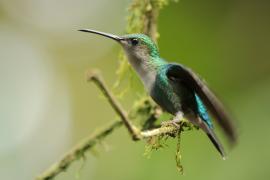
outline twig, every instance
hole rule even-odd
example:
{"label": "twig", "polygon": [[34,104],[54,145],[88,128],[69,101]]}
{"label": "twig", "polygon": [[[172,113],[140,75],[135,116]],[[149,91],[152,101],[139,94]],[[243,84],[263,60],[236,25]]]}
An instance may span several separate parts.
{"label": "twig", "polygon": [[[88,72],[87,77],[88,81],[93,81],[99,88],[103,93],[115,111],[120,117],[123,123],[129,131],[131,135],[133,140],[141,140],[141,139],[159,135],[166,134],[172,134],[176,132],[179,128],[178,128],[174,126],[163,126],[159,128],[156,128],[151,130],[141,131],[132,124],[130,119],[129,119],[127,114],[125,110],[122,108],[120,104],[109,90],[106,85],[102,78],[102,77],[98,70],[93,70]],[[153,114],[155,115],[148,117],[152,119],[153,117],[157,119],[159,117],[158,114]],[[147,119],[146,122],[148,121]]]}
{"label": "twig", "polygon": [[87,80],[89,81],[93,81],[99,88],[103,93],[113,108],[120,117],[122,121],[117,121],[110,124],[105,127],[101,130],[88,137],[83,141],[81,143],[77,145],[69,152],[58,162],[56,163],[47,170],[41,175],[36,179],[41,180],[48,180],[52,179],[57,175],[62,172],[74,161],[80,158],[90,149],[98,142],[103,139],[117,128],[121,126],[124,123],[128,129],[131,133],[134,131],[135,127],[133,127],[128,119],[127,114],[112,94],[108,89],[97,70],[89,71],[87,75]]}
{"label": "twig", "polygon": [[93,81],[99,88],[105,96],[115,111],[120,117],[134,140],[138,140],[142,138],[140,137],[139,136],[139,131],[135,126],[131,124],[131,122],[128,117],[127,113],[121,106],[114,96],[109,90],[105,84],[98,70],[93,70],[88,72],[87,77],[88,81]]}
{"label": "twig", "polygon": [[79,159],[84,156],[85,153],[110,134],[116,129],[120,127],[123,124],[122,121],[116,121],[109,124],[100,130],[93,134],[88,137],[79,144],[74,147],[74,148],[64,155],[64,157],[58,162],[51,166],[51,167],[38,177],[35,179],[40,180],[50,180],[52,179],[60,173],[65,171],[71,164],[74,161]]}

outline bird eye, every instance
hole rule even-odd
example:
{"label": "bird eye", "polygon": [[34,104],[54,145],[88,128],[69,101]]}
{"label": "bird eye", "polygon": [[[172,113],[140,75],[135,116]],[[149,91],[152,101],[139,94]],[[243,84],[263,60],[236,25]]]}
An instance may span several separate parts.
{"label": "bird eye", "polygon": [[134,39],[130,39],[132,40],[130,41],[133,46],[136,46],[139,42],[139,40],[135,38]]}

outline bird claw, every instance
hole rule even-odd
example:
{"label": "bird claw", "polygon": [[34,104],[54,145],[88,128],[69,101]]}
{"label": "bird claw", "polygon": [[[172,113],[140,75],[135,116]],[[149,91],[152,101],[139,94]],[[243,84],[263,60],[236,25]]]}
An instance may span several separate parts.
{"label": "bird claw", "polygon": [[178,123],[179,121],[172,120],[170,121],[165,121],[160,124],[163,126],[175,126],[177,128],[181,127],[180,126]]}
{"label": "bird claw", "polygon": [[176,115],[172,120],[163,122],[161,124],[162,126],[166,126],[170,125],[168,126],[173,126],[177,128],[178,129],[180,128],[180,124],[183,118],[183,114],[182,112],[178,112],[177,114],[176,112]]}

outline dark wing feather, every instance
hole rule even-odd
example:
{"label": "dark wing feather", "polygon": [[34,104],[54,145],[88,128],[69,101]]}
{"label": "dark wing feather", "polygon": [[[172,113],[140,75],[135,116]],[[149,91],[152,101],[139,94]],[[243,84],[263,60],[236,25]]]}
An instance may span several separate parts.
{"label": "dark wing feather", "polygon": [[224,131],[225,133],[228,137],[231,143],[235,143],[237,138],[235,128],[230,117],[226,111],[225,110],[222,104],[217,98],[214,94],[200,78],[190,69],[184,67],[178,64],[170,64],[170,65],[167,71],[167,77],[170,79],[177,79],[182,82],[183,82],[197,93],[207,108],[217,121]]}

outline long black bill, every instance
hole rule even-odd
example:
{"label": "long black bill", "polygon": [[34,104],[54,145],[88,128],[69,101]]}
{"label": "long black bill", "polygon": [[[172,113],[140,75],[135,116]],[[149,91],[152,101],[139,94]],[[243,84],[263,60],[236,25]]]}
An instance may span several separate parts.
{"label": "long black bill", "polygon": [[80,31],[90,33],[101,35],[105,37],[106,37],[110,38],[119,42],[119,41],[123,39],[123,38],[120,37],[109,33],[106,33],[94,30],[88,29],[82,29],[78,31]]}

